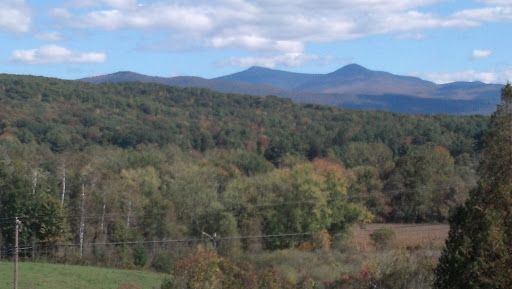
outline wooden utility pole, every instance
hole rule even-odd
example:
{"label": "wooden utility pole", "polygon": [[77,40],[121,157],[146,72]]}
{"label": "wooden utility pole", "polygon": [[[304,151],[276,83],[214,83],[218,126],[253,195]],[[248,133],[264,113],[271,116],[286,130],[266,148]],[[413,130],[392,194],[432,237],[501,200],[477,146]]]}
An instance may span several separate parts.
{"label": "wooden utility pole", "polygon": [[16,217],[15,220],[15,237],[14,256],[14,261],[15,265],[14,270],[14,289],[17,289],[18,287],[18,242],[18,238],[19,226],[20,222],[18,219],[18,217]]}
{"label": "wooden utility pole", "polygon": [[212,236],[209,234],[205,232],[202,232],[202,234],[206,236],[212,240],[214,249],[216,249],[217,245],[217,237],[216,233],[212,234],[214,235]]}

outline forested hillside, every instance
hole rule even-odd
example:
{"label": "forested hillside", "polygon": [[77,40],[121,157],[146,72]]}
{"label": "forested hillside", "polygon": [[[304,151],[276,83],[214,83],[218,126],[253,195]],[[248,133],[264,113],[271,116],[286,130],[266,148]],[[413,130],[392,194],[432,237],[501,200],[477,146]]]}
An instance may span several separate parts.
{"label": "forested hillside", "polygon": [[166,254],[156,250],[171,246],[208,242],[226,252],[285,248],[301,246],[320,246],[322,238],[342,238],[352,224],[359,222],[442,222],[447,219],[450,209],[464,201],[468,192],[475,184],[474,165],[478,160],[481,138],[488,125],[488,118],[483,116],[411,115],[374,111],[361,111],[314,105],[297,105],[287,99],[218,93],[210,90],[193,88],[180,88],[148,83],[125,83],[93,84],[30,76],[0,75],[0,218],[2,247],[12,246],[14,217],[18,216],[22,222],[21,243],[30,245],[31,254],[47,254],[57,260],[85,259],[89,262],[121,266],[146,264],[149,253],[139,247],[119,246],[126,244],[151,244],[151,267],[158,269],[165,266]]}

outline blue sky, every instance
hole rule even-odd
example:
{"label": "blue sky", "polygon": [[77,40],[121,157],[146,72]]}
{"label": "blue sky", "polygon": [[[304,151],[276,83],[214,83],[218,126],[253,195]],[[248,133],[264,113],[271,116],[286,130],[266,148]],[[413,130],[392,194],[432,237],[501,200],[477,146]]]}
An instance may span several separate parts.
{"label": "blue sky", "polygon": [[357,63],[370,69],[390,72],[396,74],[417,76],[439,83],[458,81],[479,81],[502,84],[512,79],[511,33],[512,29],[512,0],[254,0],[167,0],[0,0],[0,73],[27,74],[73,79],[128,70],[149,75],[164,76],[190,75],[211,78],[237,72],[254,65],[289,71],[312,73],[329,73],[349,63]]}

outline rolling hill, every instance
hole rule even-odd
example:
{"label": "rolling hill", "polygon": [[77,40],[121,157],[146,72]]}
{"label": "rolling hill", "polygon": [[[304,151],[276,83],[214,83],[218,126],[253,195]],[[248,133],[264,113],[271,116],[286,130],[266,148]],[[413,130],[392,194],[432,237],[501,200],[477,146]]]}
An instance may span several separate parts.
{"label": "rolling hill", "polygon": [[387,72],[373,71],[356,64],[350,64],[330,73],[324,74],[310,74],[289,72],[260,67],[253,67],[237,73],[211,79],[189,76],[172,77],[168,78],[144,75],[126,71],[105,75],[81,79],[79,80],[94,83],[135,81],[160,83],[173,86],[207,88],[220,92],[244,94],[263,96],[274,95],[291,99],[296,102],[327,105],[360,109],[384,110],[394,112],[432,114],[438,113],[457,114],[491,114],[499,100],[501,85],[497,84],[485,84],[481,82],[457,82],[439,85],[416,77],[395,75]]}

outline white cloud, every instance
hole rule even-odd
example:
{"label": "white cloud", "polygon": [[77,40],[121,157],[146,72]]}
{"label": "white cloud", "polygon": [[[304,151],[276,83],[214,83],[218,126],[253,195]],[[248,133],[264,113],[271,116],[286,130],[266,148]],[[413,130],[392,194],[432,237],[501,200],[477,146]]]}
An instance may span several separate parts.
{"label": "white cloud", "polygon": [[[317,42],[334,42],[366,37],[371,35],[392,33],[399,39],[423,39],[425,30],[450,28],[457,29],[478,26],[487,21],[500,21],[512,19],[512,6],[488,7],[463,10],[450,15],[444,15],[422,12],[424,7],[447,0],[290,0],[207,0],[139,1],[142,5],[135,0],[75,0],[69,10],[62,8],[54,9],[51,14],[55,18],[64,26],[82,29],[93,29],[110,31],[125,30],[143,30],[154,34],[163,33],[166,39],[148,41],[141,46],[148,49],[171,49],[204,48],[238,49],[257,53],[255,57],[231,59],[225,62],[243,66],[253,63],[265,63],[269,66],[286,64],[290,66],[312,60],[304,52],[308,43]],[[485,0],[483,5],[501,4],[506,1],[496,0]]]}
{"label": "white cloud", "polygon": [[[294,4],[301,7],[304,7],[304,10],[334,10],[339,11],[348,10],[353,11],[380,12],[380,13],[384,12],[403,11],[444,1],[442,0],[340,0],[336,1],[328,0],[319,0],[315,1],[305,0],[286,0],[284,1],[278,1],[284,6],[288,6]],[[275,1],[269,0],[258,1],[264,5],[267,5],[271,3],[275,3]]]}
{"label": "white cloud", "polygon": [[507,70],[501,71],[500,72],[494,71],[480,71],[470,70],[454,72],[444,72],[422,73],[412,73],[411,75],[415,76],[432,81],[439,84],[449,83],[459,81],[480,81],[486,83],[504,83],[508,80],[505,78],[512,76],[509,69],[507,74]]}
{"label": "white cloud", "polygon": [[164,5],[156,5],[152,6],[144,6],[132,11],[119,10],[115,9],[111,10],[101,10],[88,13],[77,18],[70,18],[68,24],[78,28],[94,28],[106,30],[139,29],[156,29],[167,30],[177,32],[181,31],[186,32],[195,32],[208,31],[213,25],[209,15],[203,11],[201,7],[188,7]]}
{"label": "white cloud", "polygon": [[284,40],[282,41],[264,38],[259,36],[253,35],[241,35],[237,36],[226,36],[228,37],[217,36],[211,39],[211,46],[217,48],[234,47],[241,48],[246,50],[265,51],[267,50],[272,51],[279,51],[291,53],[294,52],[302,52],[304,48],[303,43],[296,41],[288,41]]}
{"label": "white cloud", "polygon": [[473,59],[482,58],[486,58],[492,55],[493,52],[490,50],[481,50],[475,49],[477,50],[473,50],[471,57]]}
{"label": "white cloud", "polygon": [[477,2],[481,2],[484,3],[488,5],[499,5],[503,6],[512,5],[512,2],[509,0],[480,0]]}
{"label": "white cloud", "polygon": [[55,8],[50,10],[49,13],[50,16],[61,20],[61,21],[66,20],[68,20],[74,16],[69,11],[69,10],[65,8],[62,8],[58,7],[60,8]]}
{"label": "white cloud", "polygon": [[472,21],[485,22],[512,21],[512,6],[508,7],[502,6],[497,6],[495,7],[489,7],[470,9],[463,10],[458,12],[454,14],[454,17],[460,19],[464,19]]}
{"label": "white cloud", "polygon": [[379,33],[385,33],[399,31],[420,31],[428,29],[443,28],[464,28],[478,26],[478,22],[472,20],[445,18],[428,13],[424,13],[416,11],[406,11],[408,12],[386,15],[384,19],[380,19],[375,23]]}
{"label": "white cloud", "polygon": [[70,2],[70,5],[74,7],[82,8],[87,7],[100,7],[105,6],[110,7],[116,9],[133,9],[139,6],[136,0],[75,0]]}
{"label": "white cloud", "polygon": [[68,26],[87,29],[118,30],[129,29],[162,30],[172,34],[190,35],[204,40],[205,45],[216,47],[239,47],[252,49],[260,43],[271,43],[277,51],[282,51],[280,43],[297,43],[301,46],[310,41],[339,41],[383,33],[414,33],[419,34],[421,30],[447,27],[452,28],[470,27],[478,25],[478,21],[461,17],[447,17],[419,12],[414,9],[444,0],[342,0],[338,1],[326,0],[313,1],[305,0],[261,0],[257,1],[237,0],[222,0],[170,1],[135,5],[137,1],[105,0],[82,0],[77,2],[90,6],[105,4],[113,9],[82,9],[83,13],[70,14],[69,10],[54,10],[53,15],[60,19]]}
{"label": "white cloud", "polygon": [[219,62],[219,66],[234,66],[247,68],[253,66],[259,66],[271,68],[278,66],[295,67],[299,67],[308,63],[315,62],[321,63],[325,59],[315,55],[308,55],[301,53],[287,53],[283,54],[266,56],[252,57],[247,57],[237,58],[233,57],[220,63]]}
{"label": "white cloud", "polygon": [[63,47],[55,45],[47,45],[36,49],[24,50],[15,50],[12,54],[11,60],[14,62],[26,64],[37,64],[60,63],[102,63],[106,61],[106,55],[102,53],[92,52],[85,52],[73,51]]}
{"label": "white cloud", "polygon": [[406,34],[401,34],[397,36],[397,39],[406,39],[417,40],[421,40],[425,38],[425,35],[421,33],[404,33]]}
{"label": "white cloud", "polygon": [[61,41],[65,39],[59,32],[53,31],[51,32],[44,32],[35,34],[34,37],[37,39],[50,42],[56,42]]}
{"label": "white cloud", "polygon": [[29,6],[22,0],[3,0],[0,3],[0,30],[3,30],[11,32],[27,32],[30,30],[31,22],[31,15]]}

